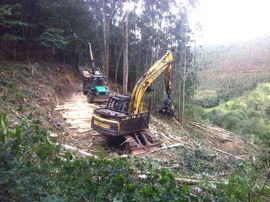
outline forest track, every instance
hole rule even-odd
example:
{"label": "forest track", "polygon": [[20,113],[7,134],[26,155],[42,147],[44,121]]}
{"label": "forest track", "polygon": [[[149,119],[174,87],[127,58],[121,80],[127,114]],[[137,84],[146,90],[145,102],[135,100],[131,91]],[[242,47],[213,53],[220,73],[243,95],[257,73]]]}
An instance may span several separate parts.
{"label": "forest track", "polygon": [[85,95],[83,95],[82,90],[81,83],[74,82],[71,86],[72,86],[67,93],[67,95],[60,99],[59,103],[54,110],[60,113],[62,117],[65,122],[65,132],[59,138],[60,142],[63,144],[69,145],[84,151],[93,152],[95,146],[100,146],[107,143],[102,135],[95,131],[91,127],[91,119],[93,112],[95,108],[100,107],[100,105],[96,104],[92,104],[88,103]]}

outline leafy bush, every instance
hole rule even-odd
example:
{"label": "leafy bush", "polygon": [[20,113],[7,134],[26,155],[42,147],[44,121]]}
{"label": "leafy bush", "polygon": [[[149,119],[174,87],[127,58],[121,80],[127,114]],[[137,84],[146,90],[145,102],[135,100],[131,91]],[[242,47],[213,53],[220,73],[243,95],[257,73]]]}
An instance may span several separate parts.
{"label": "leafy bush", "polygon": [[227,185],[221,184],[219,188],[223,187],[224,192],[217,192],[218,196],[223,198],[227,201],[265,201],[266,198],[270,196],[269,188],[270,188],[268,183],[269,179],[269,171],[268,171],[261,167],[257,166],[253,166],[249,164],[243,164],[239,166],[237,171],[230,177]]}
{"label": "leafy bush", "polygon": [[195,198],[188,188],[181,186],[177,187],[173,174],[164,169],[156,169],[150,164],[145,165],[145,161],[135,160],[132,165],[129,160],[124,158],[110,159],[97,159],[93,158],[81,159],[73,159],[70,153],[61,154],[59,145],[53,144],[47,137],[45,132],[40,127],[38,122],[28,123],[26,122],[14,130],[9,129],[7,121],[1,113],[0,118],[1,127],[0,134],[0,200],[33,201],[33,200],[52,201],[187,201]]}
{"label": "leafy bush", "polygon": [[[251,175],[244,171],[250,167],[238,169],[240,172],[232,176],[228,185],[222,183],[215,186],[207,181],[199,186],[191,189],[189,187],[177,184],[175,179],[171,172],[165,169],[158,169],[149,161],[142,159],[131,158],[99,159],[92,158],[76,159],[68,152],[63,153],[60,149],[59,145],[53,143],[47,138],[46,133],[40,126],[38,122],[26,122],[12,130],[8,128],[8,123],[3,114],[0,115],[0,201],[197,201],[201,200],[208,201],[219,201],[246,200],[249,193],[247,188],[250,184]],[[252,199],[257,198],[261,195],[268,198],[270,189],[268,185],[264,186],[263,181],[266,175],[262,175],[262,180],[257,180],[252,191]],[[209,158],[203,154],[196,153],[200,159]],[[191,168],[196,169],[191,163]],[[205,164],[206,170],[209,166]]]}
{"label": "leafy bush", "polygon": [[194,102],[194,103],[203,107],[204,108],[209,108],[217,106],[219,103],[219,99],[217,95],[216,91],[210,90],[205,90],[203,91],[199,91],[199,92],[196,96]]}

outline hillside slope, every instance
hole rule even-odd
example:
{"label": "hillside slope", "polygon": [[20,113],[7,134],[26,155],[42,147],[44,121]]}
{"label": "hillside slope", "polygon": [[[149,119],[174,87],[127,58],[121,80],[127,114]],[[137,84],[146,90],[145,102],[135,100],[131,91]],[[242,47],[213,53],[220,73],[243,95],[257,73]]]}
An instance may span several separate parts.
{"label": "hillside slope", "polygon": [[[126,152],[110,144],[102,135],[91,129],[90,125],[92,113],[95,108],[100,107],[100,105],[87,103],[87,98],[81,93],[81,83],[79,75],[67,66],[64,67],[60,65],[48,67],[36,64],[31,66],[32,70],[29,75],[29,64],[16,64],[9,63],[1,65],[2,77],[1,81],[2,107],[3,111],[7,114],[12,123],[20,122],[22,119],[39,120],[44,127],[48,129],[48,135],[67,147],[94,155],[98,155],[101,152],[109,156],[119,156]],[[174,170],[178,175],[201,174],[207,168],[208,175],[215,177],[221,173],[224,177],[224,172],[228,169],[226,165],[230,162],[231,166],[231,171],[239,159],[248,159],[254,152],[253,147],[245,146],[249,143],[229,132],[212,129],[195,122],[189,122],[185,129],[174,119],[167,119],[153,114],[151,118],[150,128],[152,132],[158,134],[161,140],[162,148],[149,154],[143,155],[151,159],[158,161],[160,166],[170,167],[178,165]],[[222,165],[217,171],[215,164]],[[192,158],[194,165],[190,166],[190,158]],[[190,172],[193,168],[194,173]],[[45,72],[43,68],[47,68]]]}
{"label": "hillside slope", "polygon": [[[189,120],[183,128],[176,120],[162,117],[156,114],[151,115],[150,129],[152,133],[157,133],[161,140],[161,148],[142,155],[137,158],[126,153],[120,148],[109,144],[103,136],[90,128],[91,114],[98,105],[88,104],[86,98],[81,91],[80,77],[71,67],[62,65],[10,63],[5,62],[0,65],[1,74],[0,87],[1,111],[8,115],[9,125],[4,117],[0,112],[0,157],[5,160],[0,162],[0,200],[5,201],[10,199],[27,201],[36,200],[92,201],[112,201],[118,198],[129,201],[133,199],[140,201],[144,200],[152,201],[158,197],[162,201],[181,199],[185,201],[217,197],[228,200],[227,194],[232,192],[226,185],[228,179],[246,162],[256,154],[257,150],[255,145],[236,135],[216,126],[208,126]],[[206,184],[218,183],[222,188],[218,189],[204,185],[204,179],[214,180]],[[181,184],[193,184],[202,183],[202,185],[187,187]],[[202,190],[211,190],[211,195]],[[228,187],[233,186],[229,181]]]}

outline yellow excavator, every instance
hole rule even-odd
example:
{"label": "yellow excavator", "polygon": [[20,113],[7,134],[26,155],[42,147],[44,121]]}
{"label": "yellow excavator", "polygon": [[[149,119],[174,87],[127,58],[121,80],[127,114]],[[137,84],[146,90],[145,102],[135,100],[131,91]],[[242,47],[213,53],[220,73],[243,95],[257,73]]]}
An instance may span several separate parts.
{"label": "yellow excavator", "polygon": [[107,137],[111,140],[115,140],[122,145],[126,145],[127,149],[131,151],[131,153],[136,155],[144,153],[160,147],[160,142],[157,136],[148,132],[149,125],[151,100],[150,98],[147,108],[143,102],[143,98],[146,91],[157,77],[163,72],[165,71],[165,86],[167,97],[162,106],[157,110],[162,114],[168,116],[173,116],[174,111],[173,108],[171,96],[172,76],[172,68],[173,56],[172,51],[168,50],[164,56],[159,60],[157,60],[139,80],[136,84],[131,95],[121,94],[111,96],[108,101],[106,107],[95,109],[91,122],[91,127]]}

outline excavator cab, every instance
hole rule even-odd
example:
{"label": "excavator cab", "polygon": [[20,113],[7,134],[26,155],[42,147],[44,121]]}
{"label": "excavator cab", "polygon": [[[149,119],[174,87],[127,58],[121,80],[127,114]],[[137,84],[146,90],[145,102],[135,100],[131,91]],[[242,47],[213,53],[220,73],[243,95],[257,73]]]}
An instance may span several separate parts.
{"label": "excavator cab", "polygon": [[119,112],[126,113],[127,113],[129,105],[130,100],[130,96],[128,95],[118,95],[110,97],[106,107],[107,109],[111,109]]}
{"label": "excavator cab", "polygon": [[100,132],[108,137],[116,137],[123,136],[127,134],[134,133],[148,128],[149,118],[149,111],[144,112],[136,114],[129,113],[128,110],[129,104],[131,99],[129,95],[117,95],[110,97],[106,107],[100,108],[94,110],[94,114],[92,117],[92,122],[91,124],[92,128]]}
{"label": "excavator cab", "polygon": [[125,145],[124,147],[135,155],[142,154],[153,149],[160,147],[160,143],[158,137],[148,134],[149,120],[150,116],[149,111],[142,112],[136,114],[128,112],[128,106],[130,102],[130,96],[124,95],[118,95],[110,98],[105,108],[101,108],[95,109],[92,118],[91,123],[91,127],[95,130],[101,133],[105,136],[111,141],[120,143],[120,145]]}

